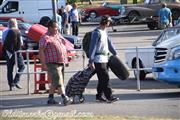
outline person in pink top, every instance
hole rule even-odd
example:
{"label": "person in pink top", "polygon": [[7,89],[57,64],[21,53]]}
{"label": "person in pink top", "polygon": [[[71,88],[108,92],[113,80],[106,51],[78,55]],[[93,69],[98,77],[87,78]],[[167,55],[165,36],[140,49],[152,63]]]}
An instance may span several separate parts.
{"label": "person in pink top", "polygon": [[47,33],[44,34],[39,42],[39,54],[42,65],[42,70],[47,70],[48,74],[50,77],[52,81],[51,86],[49,92],[49,98],[47,102],[47,104],[57,104],[59,103],[54,100],[54,92],[57,88],[59,94],[62,96],[64,105],[67,105],[70,101],[70,100],[65,94],[64,84],[63,79],[63,73],[64,65],[68,62],[67,57],[67,53],[65,45],[62,43],[64,43],[64,39],[60,34],[58,31],[58,25],[56,21],[50,20],[48,23],[48,29]]}

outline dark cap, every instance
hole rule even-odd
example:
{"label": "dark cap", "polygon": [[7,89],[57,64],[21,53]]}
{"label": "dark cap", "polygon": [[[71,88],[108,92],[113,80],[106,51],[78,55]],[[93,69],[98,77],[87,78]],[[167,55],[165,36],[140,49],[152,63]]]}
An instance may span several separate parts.
{"label": "dark cap", "polygon": [[108,21],[112,22],[112,20],[110,16],[106,15],[107,16],[102,16],[101,21],[101,23],[107,23]]}

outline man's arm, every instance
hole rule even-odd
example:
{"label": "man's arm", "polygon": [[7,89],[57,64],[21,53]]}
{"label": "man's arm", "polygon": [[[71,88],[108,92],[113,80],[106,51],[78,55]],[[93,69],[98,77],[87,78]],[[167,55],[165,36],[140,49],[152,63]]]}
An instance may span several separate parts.
{"label": "man's arm", "polygon": [[90,45],[89,52],[89,63],[93,64],[91,63],[93,63],[96,50],[96,48],[98,41],[100,38],[100,32],[99,34],[96,30],[96,32],[92,32]]}
{"label": "man's arm", "polygon": [[45,56],[44,49],[45,48],[41,47],[39,49],[39,56],[42,66],[42,70],[46,71],[47,69],[46,63],[45,60]]}
{"label": "man's arm", "polygon": [[172,25],[172,14],[170,9],[169,17],[169,21]]}
{"label": "man's arm", "polygon": [[113,46],[112,42],[108,36],[108,46],[109,50],[113,55],[117,55],[117,53],[114,46]]}

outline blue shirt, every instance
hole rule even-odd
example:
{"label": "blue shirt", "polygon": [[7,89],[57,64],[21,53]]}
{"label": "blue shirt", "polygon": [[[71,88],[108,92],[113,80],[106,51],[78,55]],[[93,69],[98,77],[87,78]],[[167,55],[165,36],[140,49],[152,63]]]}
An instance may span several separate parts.
{"label": "blue shirt", "polygon": [[71,22],[79,22],[79,13],[77,9],[71,9],[70,16]]}
{"label": "blue shirt", "polygon": [[165,7],[166,8],[161,8],[159,12],[160,22],[160,23],[167,24],[170,22],[169,19],[172,14],[170,9]]}
{"label": "blue shirt", "polygon": [[9,30],[10,29],[5,29],[4,31],[3,29],[2,40],[3,45],[5,41],[5,39],[6,37]]}

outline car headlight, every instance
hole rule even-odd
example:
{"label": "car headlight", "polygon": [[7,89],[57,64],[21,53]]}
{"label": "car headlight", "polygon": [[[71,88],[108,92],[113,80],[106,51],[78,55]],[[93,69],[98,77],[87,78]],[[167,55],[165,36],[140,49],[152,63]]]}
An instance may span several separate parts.
{"label": "car headlight", "polygon": [[177,46],[171,49],[169,56],[169,60],[172,60],[180,58],[180,45]]}

